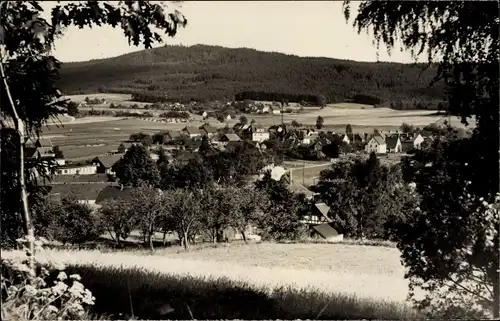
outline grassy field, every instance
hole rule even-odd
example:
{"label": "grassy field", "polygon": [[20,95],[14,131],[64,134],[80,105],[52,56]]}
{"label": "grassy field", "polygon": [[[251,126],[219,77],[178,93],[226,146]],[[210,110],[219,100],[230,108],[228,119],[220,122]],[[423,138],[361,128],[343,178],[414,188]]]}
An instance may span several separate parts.
{"label": "grassy field", "polygon": [[[162,249],[151,255],[147,251],[104,253],[96,251],[48,251],[40,253],[37,258],[42,262],[59,261],[70,265],[70,272],[80,273],[84,282],[93,292],[97,299],[96,313],[130,313],[128,292],[129,287],[135,314],[142,318],[159,318],[155,311],[164,304],[170,304],[175,311],[167,318],[178,319],[191,318],[186,307],[190,309],[195,319],[315,319],[348,319],[413,319],[417,316],[404,302],[408,287],[403,277],[404,272],[399,262],[399,252],[393,248],[336,244],[286,244],[263,243],[244,245],[232,245],[187,252],[180,251],[177,247]],[[23,252],[5,252],[1,255],[6,258],[21,257]]]}

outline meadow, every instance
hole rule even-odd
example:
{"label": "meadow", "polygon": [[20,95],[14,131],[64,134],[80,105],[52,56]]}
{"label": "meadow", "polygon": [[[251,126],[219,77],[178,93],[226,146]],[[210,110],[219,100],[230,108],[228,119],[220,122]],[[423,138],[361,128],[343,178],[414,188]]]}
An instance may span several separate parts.
{"label": "meadow", "polygon": [[[176,319],[277,319],[414,319],[419,316],[405,302],[407,285],[403,277],[404,272],[399,262],[399,252],[395,248],[337,244],[292,244],[259,243],[221,246],[181,252],[177,247],[159,249],[153,255],[145,251],[103,253],[96,251],[49,250],[39,253],[37,257],[42,263],[58,261],[67,264],[70,273],[80,273],[85,285],[91,289],[96,297],[95,312],[101,314],[130,314],[130,299],[135,316],[142,318],[163,318],[158,311],[168,303],[175,311],[164,318]],[[24,253],[12,251],[1,254],[6,258],[21,257]]]}

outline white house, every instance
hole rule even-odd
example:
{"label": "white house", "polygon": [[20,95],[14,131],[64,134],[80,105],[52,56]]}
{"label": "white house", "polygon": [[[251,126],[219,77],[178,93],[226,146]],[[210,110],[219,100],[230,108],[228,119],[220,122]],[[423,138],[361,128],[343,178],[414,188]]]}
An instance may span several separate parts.
{"label": "white house", "polygon": [[369,153],[374,152],[377,154],[383,154],[387,153],[387,145],[385,141],[382,137],[377,135],[378,136],[375,136],[370,139],[365,147],[365,152]]}
{"label": "white house", "polygon": [[416,134],[413,139],[413,147],[417,149],[419,149],[424,141],[424,139],[422,135],[420,134]]}
{"label": "white house", "polygon": [[228,114],[226,118],[226,120],[231,120],[232,119],[231,115]]}
{"label": "white house", "polygon": [[94,164],[66,164],[64,165],[59,167],[57,171],[58,174],[63,175],[89,175],[96,174],[97,172],[97,166]]}
{"label": "white house", "polygon": [[272,114],[279,115],[281,114],[281,110],[277,109],[275,110],[274,111],[273,109]]}
{"label": "white house", "polygon": [[183,129],[182,130],[181,132],[189,136],[190,138],[201,137],[203,133],[202,132],[199,128],[195,127],[188,126]]}
{"label": "white house", "polygon": [[342,138],[342,142],[344,142],[348,144],[350,144],[350,140],[347,134],[344,134]]}
{"label": "white house", "polygon": [[269,139],[270,138],[270,134],[269,133],[265,128],[259,125],[255,124],[253,124],[252,127],[252,141],[255,142],[262,142]]}
{"label": "white house", "polygon": [[202,114],[203,119],[204,118],[207,118],[208,116],[208,114],[205,110]]}

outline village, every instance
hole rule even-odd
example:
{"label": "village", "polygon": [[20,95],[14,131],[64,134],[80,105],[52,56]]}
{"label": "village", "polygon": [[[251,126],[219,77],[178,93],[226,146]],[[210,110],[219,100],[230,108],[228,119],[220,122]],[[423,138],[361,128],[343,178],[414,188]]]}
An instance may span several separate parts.
{"label": "village", "polygon": [[[50,138],[41,138],[26,145],[26,156],[31,159],[53,160],[57,165],[56,174],[47,185],[50,189],[50,194],[57,197],[73,196],[82,204],[86,204],[97,210],[106,202],[130,196],[130,192],[118,183],[113,169],[116,164],[133,145],[140,145],[146,147],[152,160],[157,162],[161,153],[170,163],[185,164],[196,156],[204,140],[215,150],[225,150],[247,143],[256,148],[261,153],[276,152],[277,145],[281,145],[281,152],[286,161],[275,161],[267,164],[254,179],[268,171],[279,180],[284,178],[291,192],[304,195],[314,203],[316,193],[311,191],[313,183],[309,178],[305,184],[303,172],[307,161],[307,167],[312,169],[319,168],[315,172],[314,183],[319,176],[321,170],[329,168],[330,164],[342,158],[357,157],[374,153],[382,160],[397,163],[401,157],[432,143],[434,133],[428,130],[416,131],[407,130],[408,125],[403,125],[401,131],[376,131],[372,133],[353,133],[350,124],[346,128],[346,132],[341,133],[319,129],[312,126],[300,127],[284,124],[271,126],[267,128],[253,121],[248,122],[244,116],[231,128],[217,128],[206,122],[198,127],[188,125],[179,131],[168,130],[150,135],[143,133],[132,134],[129,140],[121,142],[118,148],[103,155],[76,162],[64,159],[64,151],[53,144]],[[318,202],[312,208],[314,212],[304,216],[300,221],[310,227],[311,234],[328,241],[342,239],[341,229],[335,228],[333,220],[329,215],[330,208],[324,202]],[[253,235],[255,228],[249,227],[248,238],[260,239],[259,235]],[[229,233],[236,238],[240,238],[239,233]],[[168,122],[168,119],[159,119],[160,122]]]}

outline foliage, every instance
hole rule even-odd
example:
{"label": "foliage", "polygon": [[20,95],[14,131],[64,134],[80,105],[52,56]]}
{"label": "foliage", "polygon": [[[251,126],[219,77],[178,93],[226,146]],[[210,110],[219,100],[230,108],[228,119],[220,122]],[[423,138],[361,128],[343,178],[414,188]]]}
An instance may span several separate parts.
{"label": "foliage", "polygon": [[391,239],[392,221],[402,219],[403,211],[416,206],[414,197],[410,193],[409,188],[403,184],[399,168],[382,166],[373,152],[367,160],[344,160],[321,172],[319,181],[314,190],[319,193],[322,200],[330,207],[335,221],[340,224],[346,236]]}
{"label": "foliage", "polygon": [[316,120],[316,127],[317,129],[321,129],[323,128],[324,120],[322,116],[318,116]]}
{"label": "foliage", "polygon": [[[50,266],[38,264],[35,271],[31,270],[27,260],[20,262],[16,260],[1,259],[2,276],[1,280],[2,300],[1,316],[3,320],[60,320],[89,319],[88,308],[95,304],[95,296],[80,283],[81,277],[77,274],[72,274],[68,277],[64,270],[64,266]],[[36,241],[37,250],[42,250],[43,238]]]}
{"label": "foliage", "polygon": [[[412,180],[422,197],[419,208],[400,229],[398,246],[403,252],[403,262],[409,269],[410,286],[438,293],[448,290],[451,296],[460,297],[465,292],[479,292],[486,287],[493,287],[490,296],[486,297],[481,293],[473,293],[468,303],[484,305],[485,301],[491,301],[486,305],[497,319],[500,315],[500,299],[499,276],[493,267],[498,265],[498,234],[485,237],[485,229],[498,230],[498,214],[480,207],[481,200],[488,204],[496,202],[495,197],[499,190],[498,146],[499,142],[498,112],[499,98],[499,22],[496,2],[471,3],[467,2],[442,3],[438,2],[400,3],[363,1],[354,22],[358,29],[373,29],[377,44],[385,43],[391,50],[397,41],[402,40],[402,46],[416,55],[427,50],[428,63],[439,60],[436,80],[445,80],[448,104],[439,106],[447,109],[447,113],[461,116],[463,124],[467,124],[471,116],[475,116],[476,125],[472,137],[459,139],[445,137],[434,144],[429,150],[416,153],[414,160],[406,160],[406,178]],[[454,309],[458,303],[451,300],[441,301],[438,306],[447,317],[463,316],[464,311]],[[432,306],[435,296],[420,302],[422,307]],[[347,4],[345,14],[348,19],[350,11]],[[412,236],[403,234],[411,229]],[[480,270],[479,274],[474,274],[474,270]],[[464,306],[470,310],[474,307]]]}
{"label": "foliage", "polygon": [[102,223],[103,229],[108,232],[112,239],[116,242],[118,246],[121,246],[121,240],[127,239],[133,229],[137,227],[138,219],[138,214],[134,208],[137,204],[134,198],[133,202],[129,199],[120,199],[118,200],[110,200],[104,203],[99,210],[100,220]]}
{"label": "foliage", "polygon": [[192,232],[192,228],[200,218],[202,211],[200,204],[200,200],[201,196],[199,191],[195,191],[184,189],[175,189],[164,194],[163,203],[165,207],[164,221],[167,227],[167,230],[175,231],[179,237],[183,246],[187,251],[189,244],[188,239]]}
{"label": "foliage", "polygon": [[54,157],[57,159],[64,159],[64,155],[62,151],[59,146],[54,146],[53,149],[53,151],[55,155]]}
{"label": "foliage", "polygon": [[261,205],[265,215],[259,219],[259,226],[264,232],[266,236],[276,240],[293,239],[297,239],[300,235],[302,231],[302,225],[299,221],[301,212],[300,211],[301,207],[305,201],[292,193],[287,187],[284,181],[277,181],[271,178],[270,172],[266,172],[263,178],[255,183],[255,188],[266,196],[267,200],[263,200]]}
{"label": "foliage", "polygon": [[[178,27],[186,26],[186,20],[179,12],[167,13],[161,4],[154,4],[148,1],[134,2],[90,2],[58,4],[51,12],[48,20],[43,18],[43,9],[37,0],[27,2],[1,2],[0,24],[1,62],[7,76],[0,89],[0,111],[2,118],[2,129],[8,128],[4,120],[13,120],[14,114],[9,99],[11,95],[17,112],[26,128],[26,134],[36,140],[48,120],[64,113],[73,114],[77,110],[66,100],[61,100],[62,94],[56,86],[61,63],[51,55],[55,39],[61,37],[68,26],[87,27],[109,25],[115,27],[119,25],[127,39],[136,46],[143,45],[149,49],[152,44],[162,42],[159,32],[163,31],[170,36],[175,36]],[[2,219],[9,223],[5,224],[6,229],[2,229],[2,244],[12,244],[12,240],[19,232],[17,227],[21,210],[20,186],[26,185],[27,193],[31,195],[37,183],[32,172],[35,167],[39,168],[38,174],[44,175],[48,171],[42,167],[48,167],[51,173],[54,164],[35,162],[26,166],[27,173],[25,182],[19,182],[18,169],[17,164],[29,161],[20,159],[15,151],[24,148],[23,142],[16,141],[2,131],[2,200],[9,200],[10,206],[2,202]],[[6,84],[10,85],[10,95],[8,95]]]}
{"label": "foliage", "polygon": [[141,182],[145,182],[153,186],[157,186],[160,182],[160,174],[155,162],[151,158],[148,149],[144,146],[137,144],[130,147],[121,159],[113,165],[113,170],[116,174],[116,176],[121,184],[128,186],[139,186]]}

